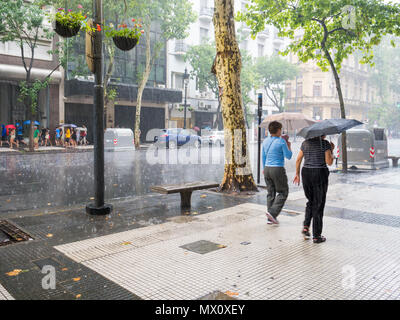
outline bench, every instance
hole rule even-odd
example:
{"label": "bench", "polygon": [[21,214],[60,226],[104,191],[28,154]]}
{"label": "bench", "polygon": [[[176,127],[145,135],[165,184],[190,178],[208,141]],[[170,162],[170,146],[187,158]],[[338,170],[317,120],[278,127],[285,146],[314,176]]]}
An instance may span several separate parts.
{"label": "bench", "polygon": [[160,185],[151,187],[151,191],[163,194],[167,194],[180,193],[181,199],[181,210],[191,209],[191,196],[193,191],[214,188],[219,186],[218,183],[207,181],[196,181],[198,182],[187,183],[175,185]]}
{"label": "bench", "polygon": [[400,157],[396,156],[389,156],[385,158],[393,160],[392,161],[393,168],[394,167],[398,167],[398,161],[400,158]]}

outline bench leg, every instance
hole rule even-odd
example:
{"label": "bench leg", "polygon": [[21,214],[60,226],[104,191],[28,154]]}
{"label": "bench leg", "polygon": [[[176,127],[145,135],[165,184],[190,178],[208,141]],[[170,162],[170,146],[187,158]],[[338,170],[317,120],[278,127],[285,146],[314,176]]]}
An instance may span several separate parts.
{"label": "bench leg", "polygon": [[185,191],[187,192],[182,192],[180,193],[181,197],[181,208],[182,210],[186,210],[191,208],[191,199],[192,191]]}
{"label": "bench leg", "polygon": [[393,167],[398,167],[398,160],[400,159],[392,159],[393,163],[392,161],[393,165]]}

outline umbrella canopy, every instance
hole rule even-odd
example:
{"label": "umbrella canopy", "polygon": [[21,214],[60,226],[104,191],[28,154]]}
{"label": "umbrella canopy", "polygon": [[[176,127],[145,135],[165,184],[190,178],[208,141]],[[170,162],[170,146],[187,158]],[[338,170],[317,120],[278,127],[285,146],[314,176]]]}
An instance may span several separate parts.
{"label": "umbrella canopy", "polygon": [[[23,123],[25,125],[30,125],[30,120],[28,120]],[[36,125],[40,125],[41,124],[37,121],[34,121],[35,126]]]}
{"label": "umbrella canopy", "polygon": [[305,138],[306,139],[310,139],[316,137],[327,135],[339,134],[349,129],[359,125],[362,125],[363,123],[357,120],[353,119],[327,119],[316,123],[308,127],[302,129],[297,135]]}
{"label": "umbrella canopy", "polygon": [[77,128],[78,127],[74,124],[63,124],[60,126],[65,127]]}
{"label": "umbrella canopy", "polygon": [[260,127],[264,128],[268,128],[269,123],[273,121],[277,121],[282,123],[283,127],[286,131],[291,131],[298,130],[311,125],[315,123],[316,121],[308,117],[301,113],[296,113],[284,112],[281,113],[270,115],[265,118],[261,124]]}
{"label": "umbrella canopy", "polygon": [[7,130],[12,129],[16,129],[16,126],[14,125],[6,125],[5,127]]}

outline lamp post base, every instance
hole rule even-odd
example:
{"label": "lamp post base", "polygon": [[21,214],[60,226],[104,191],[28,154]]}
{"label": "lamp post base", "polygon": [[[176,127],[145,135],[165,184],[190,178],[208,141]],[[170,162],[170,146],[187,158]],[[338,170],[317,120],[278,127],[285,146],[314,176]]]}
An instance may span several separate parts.
{"label": "lamp post base", "polygon": [[104,204],[104,205],[100,207],[96,207],[95,204],[88,204],[86,207],[86,213],[92,215],[107,215],[111,213],[113,209],[112,205],[108,204]]}

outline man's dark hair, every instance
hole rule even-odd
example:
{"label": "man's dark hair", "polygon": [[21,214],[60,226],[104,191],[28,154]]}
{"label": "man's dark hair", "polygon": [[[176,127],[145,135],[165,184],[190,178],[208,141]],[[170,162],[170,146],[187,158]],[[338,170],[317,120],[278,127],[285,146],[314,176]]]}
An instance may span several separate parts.
{"label": "man's dark hair", "polygon": [[282,125],[281,123],[276,121],[273,121],[269,124],[268,129],[271,135],[272,134],[276,134],[280,128],[281,129],[282,129]]}

